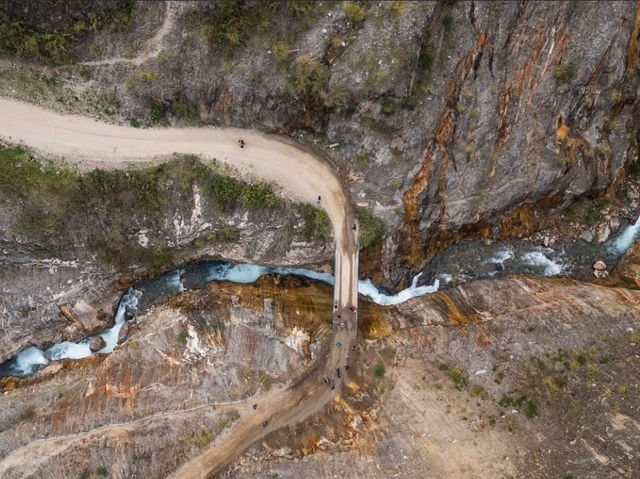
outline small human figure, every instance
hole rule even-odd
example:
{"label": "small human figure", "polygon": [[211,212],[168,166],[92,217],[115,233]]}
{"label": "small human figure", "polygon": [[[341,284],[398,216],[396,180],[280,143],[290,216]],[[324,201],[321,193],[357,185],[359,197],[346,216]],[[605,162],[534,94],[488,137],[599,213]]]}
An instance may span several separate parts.
{"label": "small human figure", "polygon": [[252,406],[254,410],[256,410],[258,406],[257,404],[253,404],[253,406]]}
{"label": "small human figure", "polygon": [[321,201],[321,196],[318,196],[317,201],[317,205],[320,205]]}
{"label": "small human figure", "polygon": [[245,141],[242,139],[241,139],[238,141],[240,148],[244,148],[245,144]]}

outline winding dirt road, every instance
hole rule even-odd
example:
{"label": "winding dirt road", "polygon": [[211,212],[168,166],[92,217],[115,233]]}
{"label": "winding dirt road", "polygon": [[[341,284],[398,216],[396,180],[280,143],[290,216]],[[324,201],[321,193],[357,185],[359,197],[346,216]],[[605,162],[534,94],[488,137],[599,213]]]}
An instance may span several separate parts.
{"label": "winding dirt road", "polygon": [[[305,379],[287,388],[274,390],[254,401],[260,406],[255,411],[248,405],[239,409],[240,418],[228,432],[199,455],[181,466],[171,478],[206,478],[220,471],[249,446],[270,432],[288,424],[297,422],[318,411],[341,390],[342,382],[336,380],[336,389],[332,392],[322,380],[325,376],[335,378],[335,369],[344,364],[346,354],[355,339],[357,331],[357,317],[349,308],[357,305],[358,252],[356,235],[352,229],[355,218],[344,188],[329,165],[324,159],[291,140],[254,131],[229,128],[139,129],[102,123],[85,117],[57,114],[39,107],[0,97],[0,138],[13,143],[23,144],[45,155],[56,155],[83,168],[124,168],[140,162],[156,162],[173,153],[195,154],[205,158],[214,158],[235,168],[247,175],[280,185],[284,191],[296,199],[313,203],[321,195],[321,206],[327,211],[333,227],[336,241],[334,301],[337,306],[335,313],[342,316],[345,327],[336,327],[325,366],[315,368]],[[11,454],[0,462],[0,472],[16,458]],[[244,138],[247,146],[240,149],[237,141]],[[26,460],[28,446],[22,449],[21,457]]]}

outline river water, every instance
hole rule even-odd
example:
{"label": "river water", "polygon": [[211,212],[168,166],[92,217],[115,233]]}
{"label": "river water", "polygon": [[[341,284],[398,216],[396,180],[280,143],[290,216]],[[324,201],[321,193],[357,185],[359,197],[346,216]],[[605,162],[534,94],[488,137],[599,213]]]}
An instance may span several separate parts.
{"label": "river water", "polygon": [[[380,305],[395,305],[414,297],[432,293],[444,286],[482,278],[489,278],[511,274],[525,274],[550,277],[570,274],[575,277],[583,277],[590,274],[594,258],[603,259],[612,265],[640,236],[640,217],[636,222],[626,227],[619,236],[602,245],[592,245],[579,241],[559,246],[555,249],[538,247],[533,248],[526,242],[497,243],[492,245],[485,245],[480,242],[464,242],[449,248],[413,279],[411,286],[395,294],[389,294],[378,288],[368,279],[358,281],[358,291]],[[216,261],[202,261],[139,282],[122,296],[117,308],[113,327],[100,335],[107,345],[95,353],[89,348],[94,335],[77,342],[63,341],[43,350],[32,345],[0,365],[0,376],[28,377],[50,362],[65,359],[80,359],[96,354],[107,354],[112,352],[117,344],[119,332],[128,319],[154,305],[161,304],[174,295],[186,290],[203,288],[210,281],[229,281],[239,283],[252,283],[265,274],[296,275],[324,282],[333,285],[335,279],[331,274],[296,268],[272,267]]]}

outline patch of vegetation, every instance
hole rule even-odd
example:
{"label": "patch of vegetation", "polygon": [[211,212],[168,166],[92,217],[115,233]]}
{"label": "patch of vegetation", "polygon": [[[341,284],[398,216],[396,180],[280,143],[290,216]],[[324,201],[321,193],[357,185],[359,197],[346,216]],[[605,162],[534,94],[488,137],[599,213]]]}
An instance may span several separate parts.
{"label": "patch of vegetation", "polygon": [[256,184],[247,184],[242,188],[241,197],[242,205],[247,208],[260,209],[267,209],[275,207],[277,204],[277,199],[273,191],[271,186],[265,183],[260,183]]}
{"label": "patch of vegetation", "polygon": [[325,241],[330,237],[331,231],[331,226],[329,218],[325,210],[313,206],[309,204],[300,204],[295,207],[302,218],[304,225],[300,235],[307,241],[311,241],[316,240]]}
{"label": "patch of vegetation", "polygon": [[461,367],[455,366],[451,366],[445,363],[441,362],[437,362],[438,369],[447,373],[449,379],[453,382],[456,389],[461,390],[468,385],[468,378],[467,374]]}
{"label": "patch of vegetation", "polygon": [[485,388],[479,385],[475,385],[471,388],[470,393],[473,397],[474,396],[478,397],[484,400],[488,399],[488,393]]}
{"label": "patch of vegetation", "polygon": [[167,114],[168,109],[166,105],[162,103],[156,103],[150,108],[149,113],[149,117],[151,124],[155,125],[161,123],[165,118],[166,112]]}
{"label": "patch of vegetation", "polygon": [[368,155],[363,152],[359,152],[355,157],[355,161],[358,166],[362,169],[364,169],[368,167],[369,163]]}
{"label": "patch of vegetation", "polygon": [[[253,185],[238,181],[221,173],[216,165],[203,165],[196,157],[183,156],[163,165],[128,171],[118,170],[96,170],[82,174],[70,168],[36,160],[30,152],[21,148],[0,146],[0,201],[16,212],[15,220],[8,232],[36,239],[48,236],[53,244],[63,248],[81,242],[100,255],[101,261],[109,265],[138,264],[153,270],[160,270],[177,262],[182,253],[168,248],[157,238],[146,247],[141,246],[131,238],[131,219],[138,217],[151,221],[151,228],[161,227],[152,222],[170,213],[176,205],[168,198],[190,200],[194,184],[199,187],[207,205],[218,211],[231,213],[238,208],[259,211],[276,206],[279,201],[269,186],[263,184]],[[216,241],[230,243],[238,241],[240,234],[236,227],[228,226],[212,232]],[[318,220],[321,226],[322,219],[320,214]]]}
{"label": "patch of vegetation", "polygon": [[346,17],[354,28],[359,28],[363,23],[366,18],[366,12],[365,7],[362,3],[353,1],[347,1],[344,6],[344,12]]}
{"label": "patch of vegetation", "polygon": [[383,232],[383,225],[382,220],[374,216],[372,212],[365,208],[359,208],[357,212],[358,230],[358,240],[360,249],[365,249],[382,236]]}
{"label": "patch of vegetation", "polygon": [[136,74],[136,79],[143,82],[149,83],[153,83],[157,80],[158,74],[155,70],[139,70]]}
{"label": "patch of vegetation", "polygon": [[286,41],[281,39],[277,41],[272,45],[271,49],[274,56],[280,61],[284,61],[288,59],[291,53],[290,45]]}
{"label": "patch of vegetation", "polygon": [[96,471],[97,474],[101,476],[107,476],[108,474],[108,472],[106,468],[104,467],[99,467]]}
{"label": "patch of vegetation", "polygon": [[120,31],[130,26],[135,12],[135,2],[131,0],[121,0],[110,2],[92,2],[88,3],[77,0],[44,2],[0,2],[0,55],[23,60],[33,60],[56,65],[75,63],[77,59],[76,52],[78,43],[93,32],[105,29]]}
{"label": "patch of vegetation", "polygon": [[326,97],[326,89],[328,85],[330,74],[329,67],[323,62],[311,55],[303,55],[298,60],[296,64],[295,73],[292,83],[295,89],[303,96],[314,99],[319,102]]}
{"label": "patch of vegetation", "polygon": [[566,65],[559,65],[553,69],[553,73],[556,80],[559,85],[564,85],[570,82],[575,78],[576,74],[576,70],[574,66],[570,64]]}
{"label": "patch of vegetation", "polygon": [[537,406],[533,400],[529,399],[526,401],[525,408],[525,414],[528,419],[532,419],[538,416],[538,410]]}
{"label": "patch of vegetation", "polygon": [[188,332],[185,330],[181,330],[176,337],[178,341],[184,344],[186,344],[186,341],[189,336]]}
{"label": "patch of vegetation", "polygon": [[386,97],[382,100],[381,107],[381,112],[386,116],[390,116],[394,114],[396,110],[395,104],[390,98]]}
{"label": "patch of vegetation", "polygon": [[463,369],[459,367],[451,367],[448,371],[448,375],[451,380],[456,388],[460,390],[467,386],[468,382],[467,375]]}
{"label": "patch of vegetation", "polygon": [[447,13],[441,17],[441,22],[444,28],[447,32],[451,30],[454,25],[455,21],[454,17],[449,13]]}
{"label": "patch of vegetation", "polygon": [[382,379],[386,373],[386,369],[384,365],[380,363],[377,363],[373,368],[373,373],[376,378]]}
{"label": "patch of vegetation", "polygon": [[206,446],[212,442],[214,438],[214,433],[210,429],[202,428],[195,434],[192,440],[193,443],[200,448],[202,448]]}
{"label": "patch of vegetation", "polygon": [[259,379],[263,386],[267,386],[271,383],[272,379],[270,375],[269,374],[265,372],[261,372],[259,375]]}
{"label": "patch of vegetation", "polygon": [[238,199],[242,190],[242,186],[240,182],[226,175],[221,175],[204,165],[200,165],[196,167],[196,171],[200,178],[204,183],[203,187],[206,194],[212,201],[215,209],[219,212],[229,212],[234,210],[237,204]]}
{"label": "patch of vegetation", "polygon": [[240,232],[238,228],[234,226],[229,226],[216,233],[212,233],[213,237],[215,241],[227,244],[236,243],[240,238]]}
{"label": "patch of vegetation", "polygon": [[[200,25],[200,34],[205,38],[220,52],[230,52],[237,47],[245,43],[251,36],[264,31],[271,25],[275,14],[283,7],[282,2],[272,1],[225,1],[216,1],[212,6],[206,5],[204,10],[194,13],[192,20]],[[302,10],[296,5],[291,11],[297,13]]]}
{"label": "patch of vegetation", "polygon": [[171,108],[171,114],[176,118],[180,120],[187,121],[193,120],[196,116],[196,109],[192,104],[180,99],[173,101]]}
{"label": "patch of vegetation", "polygon": [[406,10],[408,5],[407,1],[398,0],[394,0],[389,2],[388,8],[389,16],[395,20],[399,19],[404,14]]}

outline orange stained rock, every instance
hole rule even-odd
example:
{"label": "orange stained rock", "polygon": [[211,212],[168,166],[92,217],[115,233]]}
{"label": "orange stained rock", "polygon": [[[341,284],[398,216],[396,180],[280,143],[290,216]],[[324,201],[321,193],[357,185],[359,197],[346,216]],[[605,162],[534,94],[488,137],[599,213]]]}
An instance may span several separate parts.
{"label": "orange stained rock", "polygon": [[447,318],[451,325],[461,325],[473,323],[478,318],[474,315],[468,316],[463,315],[451,297],[447,293],[443,291],[439,291],[437,294],[439,298],[444,302],[448,309]]}
{"label": "orange stained rock", "polygon": [[556,139],[557,141],[561,141],[567,138],[569,134],[570,130],[569,126],[565,123],[563,117],[561,116],[557,120]]}

